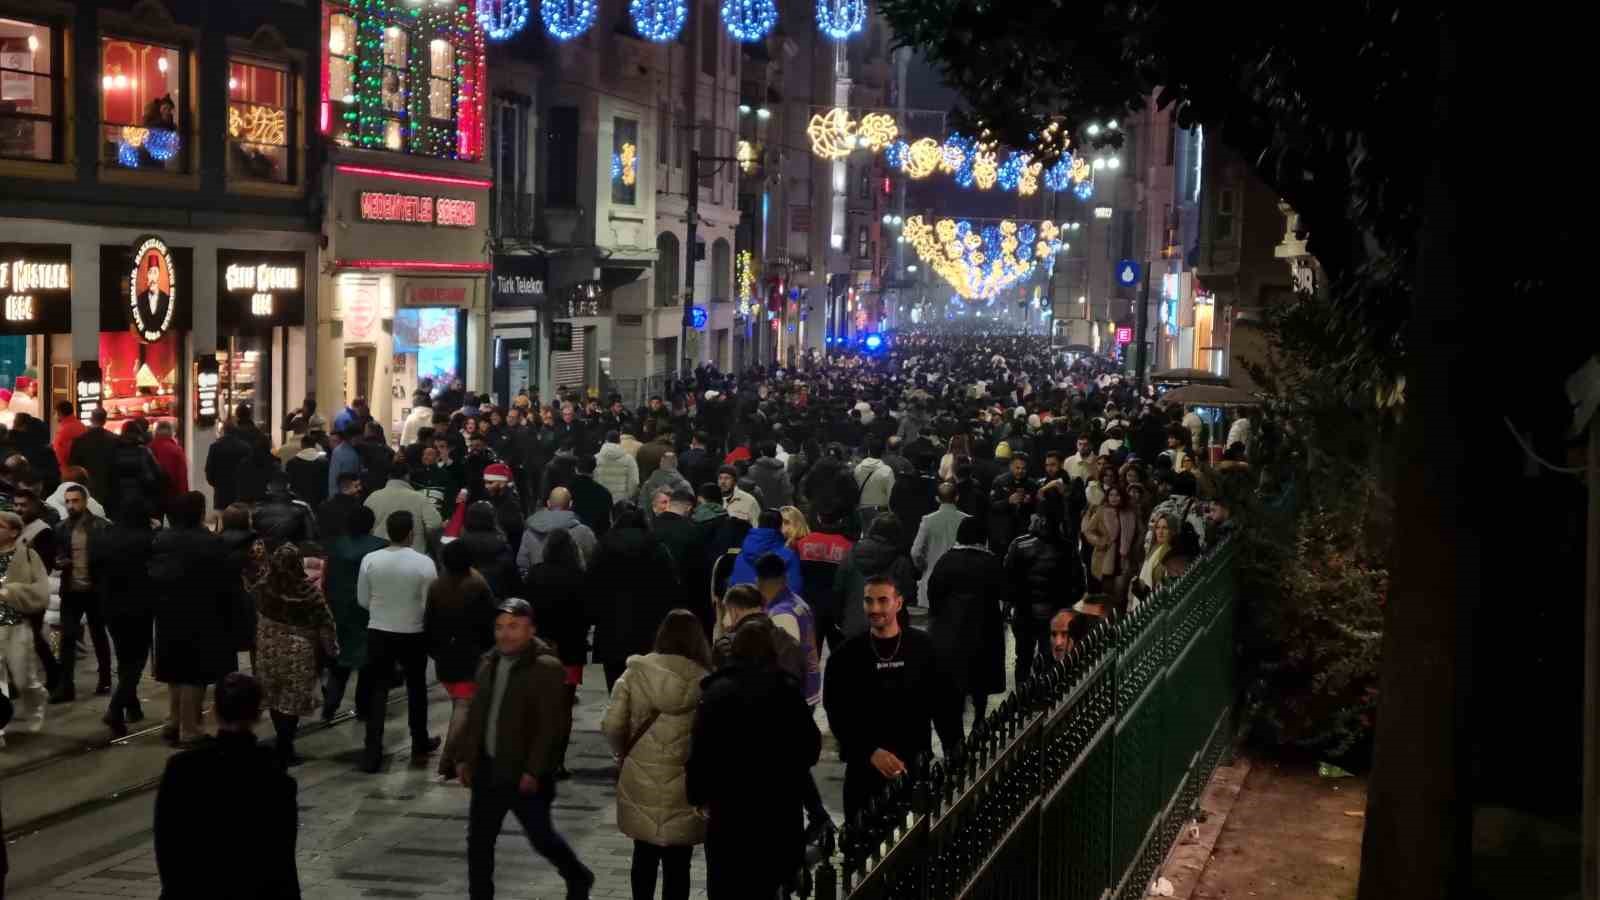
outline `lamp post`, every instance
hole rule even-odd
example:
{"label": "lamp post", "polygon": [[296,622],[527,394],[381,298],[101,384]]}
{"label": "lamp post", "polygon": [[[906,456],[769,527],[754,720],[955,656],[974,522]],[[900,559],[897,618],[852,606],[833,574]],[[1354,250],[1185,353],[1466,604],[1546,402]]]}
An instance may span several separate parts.
{"label": "lamp post", "polygon": [[689,188],[686,203],[686,256],[685,294],[683,304],[679,341],[680,369],[680,379],[687,381],[692,371],[689,354],[688,343],[689,334],[693,330],[692,315],[694,300],[695,266],[695,255],[697,244],[699,181],[702,164],[716,163],[710,174],[715,175],[727,163],[737,163],[736,157],[722,156],[701,156],[697,150],[691,148]]}

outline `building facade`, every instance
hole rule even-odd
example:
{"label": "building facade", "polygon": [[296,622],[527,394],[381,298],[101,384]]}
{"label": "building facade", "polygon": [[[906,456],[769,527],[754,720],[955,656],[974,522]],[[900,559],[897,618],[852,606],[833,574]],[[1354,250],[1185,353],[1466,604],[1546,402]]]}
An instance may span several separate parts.
{"label": "building facade", "polygon": [[318,148],[319,23],[316,7],[285,4],[212,4],[201,0],[76,2],[0,2],[0,172],[8,186],[0,202],[0,251],[6,314],[0,324],[0,384],[15,393],[0,419],[13,426],[22,411],[51,422],[54,403],[71,400],[83,416],[104,407],[113,431],[136,419],[172,423],[189,459],[191,486],[204,489],[203,465],[222,411],[246,401],[277,439],[283,413],[303,398],[317,337],[306,328],[319,294],[316,204],[324,163]]}

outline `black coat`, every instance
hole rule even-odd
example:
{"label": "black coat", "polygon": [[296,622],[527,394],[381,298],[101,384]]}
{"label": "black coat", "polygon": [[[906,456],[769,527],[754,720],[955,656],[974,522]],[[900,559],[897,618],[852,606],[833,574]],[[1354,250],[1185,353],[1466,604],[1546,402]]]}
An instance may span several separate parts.
{"label": "black coat", "polygon": [[563,666],[585,665],[588,655],[587,633],[588,625],[584,612],[585,577],[583,571],[542,561],[531,569],[525,583],[525,596],[531,598],[540,637],[556,645]]}
{"label": "black coat", "polygon": [[[1009,471],[993,480],[990,493],[989,538],[990,550],[998,554],[1004,554],[1013,539],[1025,533],[1034,509],[1034,499],[1037,493],[1037,485],[1025,477],[1018,481]],[[1024,501],[1014,505],[1009,502],[1010,495],[1017,490],[1026,494]]]}
{"label": "black coat", "polygon": [[338,494],[328,498],[317,509],[317,528],[322,542],[331,542],[334,538],[348,534],[350,517],[363,503],[361,497]]}
{"label": "black coat", "polygon": [[599,537],[603,537],[610,529],[612,505],[614,500],[610,491],[590,476],[575,476],[569,487],[574,499],[572,509],[585,524]]}
{"label": "black coat", "polygon": [[475,506],[469,507],[465,515],[465,526],[459,539],[470,552],[473,566],[482,576],[497,597],[517,597],[518,575],[514,560],[515,546],[509,542],[489,511]]}
{"label": "black coat", "polygon": [[285,466],[285,471],[295,497],[307,503],[315,510],[328,497],[328,478],[330,459],[326,454],[321,454],[314,459],[308,459],[298,456],[292,457]]}
{"label": "black coat", "polygon": [[651,529],[670,553],[675,563],[682,590],[677,605],[694,612],[709,629],[711,623],[710,580],[710,560],[708,556],[706,531],[690,519],[668,511],[654,518]]}
{"label": "black coat", "polygon": [[[208,452],[205,465],[206,479],[213,489],[215,509],[224,509],[239,498],[238,480],[239,467],[252,452],[252,445],[234,430],[229,429],[213,444]],[[87,433],[75,441],[73,451],[74,457],[82,442],[88,437]]]}
{"label": "black coat", "polygon": [[157,595],[156,608],[155,679],[168,684],[200,685],[213,683],[237,667],[232,612],[235,594],[227,574],[225,550],[221,538],[200,527],[189,529],[168,529],[155,534],[148,564]]}
{"label": "black coat", "polygon": [[[89,473],[89,487],[91,495],[97,499],[109,498],[111,494],[112,457],[118,443],[117,435],[101,427],[92,427],[73,441],[69,457],[69,465],[84,467]],[[109,511],[113,507],[105,506]],[[214,452],[217,445],[213,445]]]}
{"label": "black coat", "polygon": [[271,494],[257,505],[254,511],[252,522],[256,534],[267,542],[269,550],[287,542],[298,543],[317,539],[316,519],[308,506],[294,501],[286,494]]}
{"label": "black coat", "polygon": [[147,568],[155,532],[147,527],[135,527],[113,524],[91,532],[89,547],[90,579],[100,592],[105,614],[113,618],[125,615],[147,615],[154,611],[157,591]]}
{"label": "black coat", "polygon": [[1013,540],[1003,560],[1008,597],[1018,618],[1026,617],[1036,624],[1045,624],[1060,609],[1071,607],[1083,595],[1084,581],[1079,555],[1072,550],[1073,545],[1062,536],[1030,533]]}
{"label": "black coat", "polygon": [[804,791],[809,773],[820,757],[821,736],[797,679],[776,670],[736,666],[721,670],[703,680],[701,700],[693,723],[686,772],[687,799],[692,805],[709,809],[708,844],[718,847],[717,857],[729,861],[712,865],[742,865],[787,878],[801,864],[804,847]]}
{"label": "black coat", "polygon": [[429,655],[434,659],[436,676],[443,682],[474,681],[481,658],[494,646],[495,598],[486,581],[479,575],[469,572],[465,578],[458,578],[447,573],[440,576],[428,588],[424,622],[424,629]]}
{"label": "black coat", "polygon": [[984,548],[956,547],[945,553],[934,567],[929,579],[927,601],[931,616],[929,631],[940,664],[962,696],[974,693],[1001,694],[1006,686],[1004,663],[1004,615],[997,587],[1005,578],[1001,560]]}
{"label": "black coat", "polygon": [[122,436],[112,452],[111,494],[97,498],[108,511],[122,509],[130,499],[142,500],[148,510],[160,511],[165,477],[150,451],[137,441],[128,436]]}
{"label": "black coat", "polygon": [[[297,900],[300,896],[295,857],[298,824],[297,787],[268,748],[257,744],[253,734],[224,733],[194,749],[179,753],[169,759],[157,793],[154,824],[155,854],[162,887],[161,900],[210,900],[221,895],[240,900]],[[223,867],[235,872],[232,877],[218,875]],[[219,878],[226,877],[226,889],[219,890]]]}
{"label": "black coat", "polygon": [[611,530],[600,542],[594,558],[588,565],[586,612],[589,619],[597,625],[595,655],[598,661],[621,664],[631,655],[648,653],[652,649],[656,632],[666,615],[681,600],[681,587],[672,558],[665,546],[655,535],[643,528],[624,528]]}
{"label": "black coat", "polygon": [[255,647],[257,614],[254,594],[245,586],[244,573],[249,563],[250,548],[258,537],[253,531],[238,529],[223,530],[219,536],[225,550],[223,581],[233,593],[229,625],[233,638],[233,646],[236,651],[248,651]]}

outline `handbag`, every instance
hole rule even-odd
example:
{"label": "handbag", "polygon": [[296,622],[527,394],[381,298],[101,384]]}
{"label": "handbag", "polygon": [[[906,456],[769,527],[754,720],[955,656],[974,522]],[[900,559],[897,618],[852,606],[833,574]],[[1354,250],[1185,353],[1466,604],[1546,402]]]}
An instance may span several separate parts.
{"label": "handbag", "polygon": [[637,743],[650,729],[659,716],[661,711],[657,710],[652,712],[647,718],[640,729],[632,735],[618,756],[618,769],[620,777],[621,765]]}

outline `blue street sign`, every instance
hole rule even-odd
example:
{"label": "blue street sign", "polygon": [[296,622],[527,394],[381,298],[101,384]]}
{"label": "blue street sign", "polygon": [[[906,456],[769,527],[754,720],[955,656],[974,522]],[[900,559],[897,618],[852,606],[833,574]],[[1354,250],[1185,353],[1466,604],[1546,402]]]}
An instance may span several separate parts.
{"label": "blue street sign", "polygon": [[1141,276],[1142,270],[1138,263],[1130,259],[1123,259],[1118,261],[1115,271],[1115,276],[1118,284],[1124,287],[1131,287],[1138,284]]}

